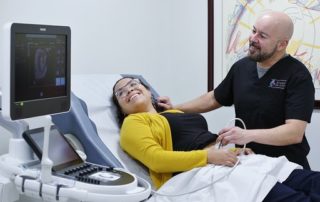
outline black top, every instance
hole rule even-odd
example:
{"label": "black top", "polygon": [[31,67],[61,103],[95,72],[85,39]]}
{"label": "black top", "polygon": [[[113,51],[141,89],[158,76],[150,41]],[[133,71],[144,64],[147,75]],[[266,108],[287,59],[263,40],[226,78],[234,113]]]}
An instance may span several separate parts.
{"label": "black top", "polygon": [[[296,119],[310,122],[314,103],[314,87],[310,73],[304,65],[296,59],[290,56],[286,56],[275,64],[259,79],[257,73],[256,62],[246,57],[240,60],[233,65],[225,79],[221,83],[214,91],[215,98],[221,105],[228,106],[234,104],[236,117],[241,118],[246,125],[247,129],[264,129],[276,127],[280,125],[285,124],[285,120],[290,119]],[[251,148],[258,154],[264,154],[273,157],[284,155],[291,161],[295,162],[301,165],[306,169],[310,169],[308,162],[306,157],[310,149],[307,141],[304,135],[302,143],[285,146],[274,146],[255,143],[250,143],[246,145]]]}
{"label": "black top", "polygon": [[174,151],[189,151],[193,150],[202,149],[208,145],[216,140],[217,135],[212,133],[208,131],[208,127],[207,123],[205,119],[202,115],[198,114],[184,113],[169,113],[165,112],[160,114],[165,117],[168,121],[170,126]]}

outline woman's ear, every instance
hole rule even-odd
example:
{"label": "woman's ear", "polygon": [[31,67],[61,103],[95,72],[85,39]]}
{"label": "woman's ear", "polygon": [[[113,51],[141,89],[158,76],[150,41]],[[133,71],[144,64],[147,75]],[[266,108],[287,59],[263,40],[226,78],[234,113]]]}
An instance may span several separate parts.
{"label": "woman's ear", "polygon": [[153,94],[151,92],[151,100],[152,104],[156,109],[157,103],[157,101]]}

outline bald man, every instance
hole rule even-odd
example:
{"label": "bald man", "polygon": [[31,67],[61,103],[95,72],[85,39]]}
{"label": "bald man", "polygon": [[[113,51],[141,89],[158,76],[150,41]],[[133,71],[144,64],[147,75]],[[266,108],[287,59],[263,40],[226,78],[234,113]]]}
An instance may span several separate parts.
{"label": "bald man", "polygon": [[[299,61],[286,53],[286,48],[293,33],[293,22],[285,13],[270,11],[259,16],[252,28],[252,32],[249,37],[249,45],[248,56],[236,62],[231,68],[226,77],[217,88],[191,101],[174,107],[186,112],[195,112],[199,113],[206,112],[216,109],[222,106],[229,106],[234,105],[236,117],[241,118],[246,125],[247,130],[241,129],[242,125],[237,122],[235,127],[223,128],[219,133],[219,138],[224,144],[233,143],[240,145],[245,144],[252,149],[255,153],[267,155],[273,157],[284,155],[291,161],[300,164],[306,169],[311,169],[306,157],[310,149],[305,134],[306,124],[310,122],[313,109],[315,91],[311,76],[306,67]],[[168,97],[161,97],[159,100],[159,105],[166,108],[173,108]]]}

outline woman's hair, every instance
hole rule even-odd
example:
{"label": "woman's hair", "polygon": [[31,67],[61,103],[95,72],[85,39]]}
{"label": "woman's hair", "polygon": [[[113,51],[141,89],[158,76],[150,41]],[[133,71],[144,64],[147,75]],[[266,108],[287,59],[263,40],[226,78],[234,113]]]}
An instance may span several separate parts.
{"label": "woman's hair", "polygon": [[[138,78],[127,76],[129,77],[124,77],[116,81],[116,82],[113,87],[112,100],[116,107],[116,112],[119,126],[121,127],[124,120],[127,115],[128,114],[124,114],[121,107],[115,94],[115,87],[120,80],[128,78],[132,79],[136,79]],[[153,94],[151,93],[152,104],[158,113],[164,111],[164,109],[157,104],[157,101]],[[141,84],[142,85],[148,90],[150,91],[150,87],[146,84],[143,82],[139,80]]]}

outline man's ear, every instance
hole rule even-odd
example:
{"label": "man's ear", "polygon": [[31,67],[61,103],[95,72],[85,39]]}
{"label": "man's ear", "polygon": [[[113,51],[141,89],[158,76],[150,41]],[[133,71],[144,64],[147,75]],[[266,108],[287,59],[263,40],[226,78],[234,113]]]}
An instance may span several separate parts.
{"label": "man's ear", "polygon": [[287,40],[281,40],[280,42],[279,40],[277,47],[279,51],[287,48],[289,41]]}

